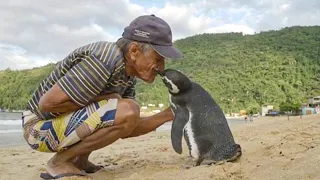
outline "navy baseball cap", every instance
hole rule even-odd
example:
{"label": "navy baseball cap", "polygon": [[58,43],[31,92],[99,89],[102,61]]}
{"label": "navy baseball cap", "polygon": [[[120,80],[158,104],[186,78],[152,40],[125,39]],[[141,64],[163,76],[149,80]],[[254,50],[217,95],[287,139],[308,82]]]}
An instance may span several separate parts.
{"label": "navy baseball cap", "polygon": [[136,18],[128,25],[130,26],[125,27],[122,36],[127,39],[133,40],[150,44],[153,48],[156,51],[162,56],[169,59],[182,58],[183,54],[178,49],[173,46],[172,39],[172,34],[170,26],[162,19],[153,15],[143,15]]}

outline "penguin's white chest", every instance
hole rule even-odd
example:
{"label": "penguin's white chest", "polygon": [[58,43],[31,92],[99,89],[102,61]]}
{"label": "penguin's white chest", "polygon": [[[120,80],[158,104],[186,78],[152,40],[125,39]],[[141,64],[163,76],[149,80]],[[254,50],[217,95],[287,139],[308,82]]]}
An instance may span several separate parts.
{"label": "penguin's white chest", "polygon": [[169,94],[169,103],[176,109],[177,109],[176,105],[173,103],[171,98],[172,98],[171,94]]}
{"label": "penguin's white chest", "polygon": [[189,111],[189,119],[187,123],[184,128],[185,131],[187,135],[189,141],[190,147],[190,152],[191,156],[197,160],[198,160],[199,156],[199,150],[195,140],[194,132],[193,131],[191,122],[192,118],[192,114],[193,115],[191,111]]}

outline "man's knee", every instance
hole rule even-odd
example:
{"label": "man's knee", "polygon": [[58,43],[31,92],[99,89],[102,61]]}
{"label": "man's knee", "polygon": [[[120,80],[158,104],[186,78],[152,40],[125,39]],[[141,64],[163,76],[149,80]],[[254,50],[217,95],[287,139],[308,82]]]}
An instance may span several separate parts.
{"label": "man's knee", "polygon": [[117,111],[115,119],[115,124],[118,125],[122,125],[122,126],[124,130],[124,134],[127,135],[131,133],[133,131],[137,124],[138,120],[140,116],[140,111],[138,106],[135,101],[134,101],[130,99],[120,99],[118,102]]}

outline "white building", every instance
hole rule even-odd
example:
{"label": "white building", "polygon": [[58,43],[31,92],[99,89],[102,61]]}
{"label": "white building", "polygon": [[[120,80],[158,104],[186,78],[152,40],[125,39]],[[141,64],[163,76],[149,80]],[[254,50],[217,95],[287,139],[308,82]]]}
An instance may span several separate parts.
{"label": "white building", "polygon": [[317,97],[311,97],[308,99],[308,103],[310,107],[317,107],[315,106],[320,105],[320,96],[315,96]]}
{"label": "white building", "polygon": [[273,109],[273,106],[271,105],[262,105],[261,110],[261,115],[264,116],[269,113],[268,112],[268,111]]}

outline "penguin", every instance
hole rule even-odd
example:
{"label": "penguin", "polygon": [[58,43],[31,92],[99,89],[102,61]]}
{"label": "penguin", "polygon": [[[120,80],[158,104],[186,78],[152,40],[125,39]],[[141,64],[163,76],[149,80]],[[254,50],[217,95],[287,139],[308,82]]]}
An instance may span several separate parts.
{"label": "penguin", "polygon": [[232,162],[238,159],[242,156],[242,149],[240,145],[236,143],[232,134],[225,116],[219,106],[208,92],[199,84],[190,80],[187,76],[180,71],[173,69],[167,69],[162,72],[158,69],[154,69],[160,76],[163,82],[168,89],[170,106],[174,115],[171,131],[171,143],[176,153],[181,154],[182,152],[182,136],[183,136],[188,147],[189,153],[193,160],[193,166],[198,166],[202,164],[211,165],[226,162]]}

